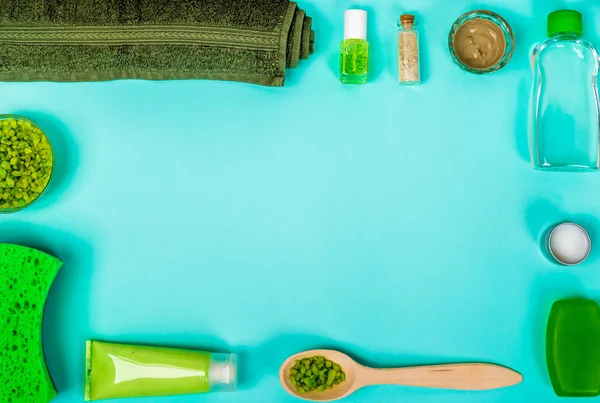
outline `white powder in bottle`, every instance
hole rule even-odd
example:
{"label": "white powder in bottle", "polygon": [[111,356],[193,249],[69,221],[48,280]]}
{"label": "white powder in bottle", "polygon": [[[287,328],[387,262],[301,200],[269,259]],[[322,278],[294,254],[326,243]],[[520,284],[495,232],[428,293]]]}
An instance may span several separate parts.
{"label": "white powder in bottle", "polygon": [[404,14],[400,16],[400,21],[398,37],[398,79],[399,83],[412,84],[416,84],[420,83],[419,48],[418,33],[414,28],[414,16],[410,14]]}

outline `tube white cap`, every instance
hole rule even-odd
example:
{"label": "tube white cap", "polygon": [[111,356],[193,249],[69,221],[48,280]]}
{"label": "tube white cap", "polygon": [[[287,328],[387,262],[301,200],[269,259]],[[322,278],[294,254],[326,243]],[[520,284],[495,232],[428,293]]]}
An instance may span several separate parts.
{"label": "tube white cap", "polygon": [[210,359],[208,378],[211,391],[235,391],[237,388],[237,356],[234,354],[224,354],[212,353]]}
{"label": "tube white cap", "polygon": [[359,39],[366,40],[367,34],[367,13],[365,10],[355,9],[352,9],[345,11],[344,26],[344,39]]}

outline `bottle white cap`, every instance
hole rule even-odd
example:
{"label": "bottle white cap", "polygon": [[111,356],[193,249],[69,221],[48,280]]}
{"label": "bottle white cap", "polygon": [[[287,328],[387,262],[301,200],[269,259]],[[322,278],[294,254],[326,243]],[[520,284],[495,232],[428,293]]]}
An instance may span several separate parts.
{"label": "bottle white cap", "polygon": [[344,26],[344,39],[359,39],[366,40],[367,34],[367,13],[365,10],[355,9],[352,9],[345,11]]}

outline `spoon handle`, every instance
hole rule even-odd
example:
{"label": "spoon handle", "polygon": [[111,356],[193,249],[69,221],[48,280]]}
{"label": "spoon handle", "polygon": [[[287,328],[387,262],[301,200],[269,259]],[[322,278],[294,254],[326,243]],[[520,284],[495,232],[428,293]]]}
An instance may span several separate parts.
{"label": "spoon handle", "polygon": [[380,384],[388,384],[434,388],[461,390],[486,390],[500,388],[514,385],[522,382],[522,375],[506,367],[491,364],[475,363],[467,363],[465,364],[453,364],[411,367],[392,369],[376,369],[366,368],[360,373],[359,380],[364,386]]}

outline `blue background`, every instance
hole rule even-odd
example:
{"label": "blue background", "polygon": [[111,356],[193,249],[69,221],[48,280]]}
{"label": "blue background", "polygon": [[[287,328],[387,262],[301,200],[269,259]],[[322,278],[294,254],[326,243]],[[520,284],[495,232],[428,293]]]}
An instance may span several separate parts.
{"label": "blue background", "polygon": [[[265,88],[244,84],[206,81],[158,82],[129,81],[73,84],[20,83],[0,85],[0,111],[28,116],[48,132],[57,152],[56,178],[48,194],[28,210],[0,218],[0,241],[27,244],[53,253],[66,262],[51,291],[44,321],[44,341],[49,367],[60,394],[55,403],[83,401],[84,343],[88,338],[231,351],[240,354],[242,377],[238,393],[149,399],[145,402],[296,402],[278,384],[278,367],[288,355],[313,347],[339,348],[367,364],[381,366],[483,361],[510,366],[525,375],[523,384],[502,390],[472,393],[385,386],[362,389],[346,402],[557,402],[544,367],[544,326],[552,301],[573,295],[600,299],[599,248],[578,268],[562,268],[548,261],[539,248],[543,232],[561,220],[574,220],[588,228],[594,241],[600,240],[600,175],[543,173],[532,170],[528,160],[527,117],[530,77],[527,54],[534,43],[545,38],[546,13],[562,7],[574,7],[585,13],[586,36],[600,46],[600,5],[597,1],[495,0],[486,2],[429,0],[382,1],[302,0],[301,5],[313,17],[317,36],[316,55],[289,74],[285,88]],[[501,72],[482,77],[463,72],[451,62],[446,43],[451,23],[464,12],[478,7],[497,11],[513,25],[517,45],[513,59]],[[360,5],[369,11],[372,81],[363,87],[342,86],[337,80],[338,51],[343,31],[343,10]],[[396,21],[400,12],[416,12],[422,34],[423,85],[406,89],[396,83]]]}

